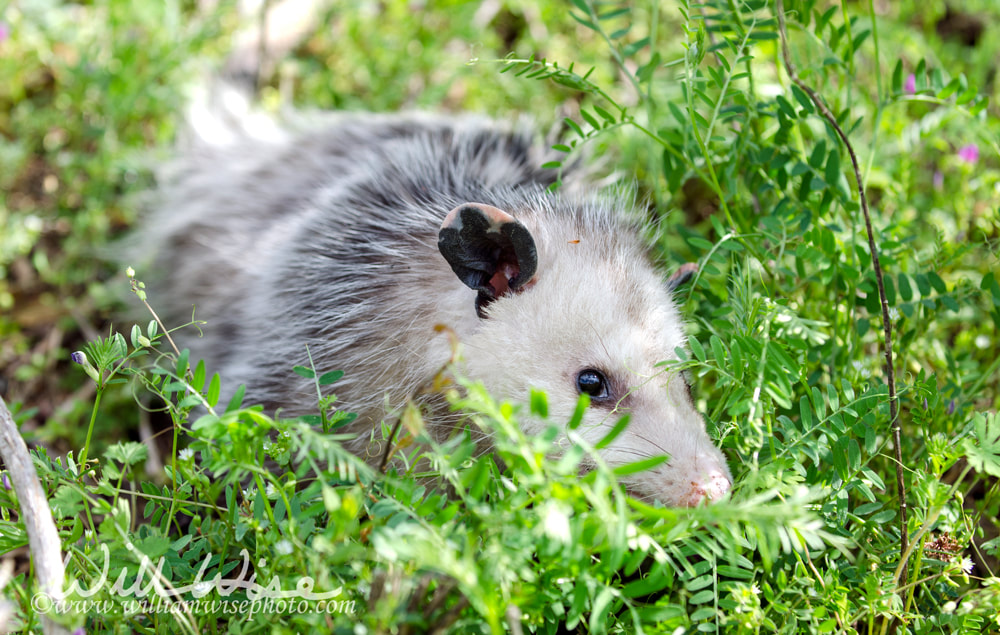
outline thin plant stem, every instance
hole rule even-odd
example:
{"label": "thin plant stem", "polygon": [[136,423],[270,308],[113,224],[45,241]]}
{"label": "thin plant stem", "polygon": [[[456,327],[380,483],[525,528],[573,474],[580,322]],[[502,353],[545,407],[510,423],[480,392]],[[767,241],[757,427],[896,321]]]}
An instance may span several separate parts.
{"label": "thin plant stem", "polygon": [[96,391],[94,403],[86,437],[84,446],[79,456],[78,461],[81,466],[85,465],[87,460],[93,432],[95,427],[97,415],[99,408],[103,391],[103,387],[99,385]]}
{"label": "thin plant stem", "polygon": [[783,0],[776,0],[776,10],[784,64],[790,79],[806,93],[827,122],[840,138],[850,157],[856,180],[860,203],[865,223],[871,258],[877,284],[882,312],[885,364],[889,397],[890,421],[894,445],[897,487],[900,504],[900,560],[896,581],[905,581],[907,577],[906,561],[911,552],[907,527],[907,508],[901,445],[901,431],[895,382],[892,343],[892,327],[882,270],[875,241],[868,202],[859,163],[853,146],[834,115],[819,95],[807,84],[798,77],[790,56],[784,15]]}
{"label": "thin plant stem", "polygon": [[622,56],[618,48],[600,25],[600,20],[592,2],[587,2],[588,18],[593,26],[593,30],[598,33],[605,42],[610,52],[615,63],[618,67],[623,75],[628,79],[632,87],[638,95],[642,94],[640,85],[632,72],[628,69]]}

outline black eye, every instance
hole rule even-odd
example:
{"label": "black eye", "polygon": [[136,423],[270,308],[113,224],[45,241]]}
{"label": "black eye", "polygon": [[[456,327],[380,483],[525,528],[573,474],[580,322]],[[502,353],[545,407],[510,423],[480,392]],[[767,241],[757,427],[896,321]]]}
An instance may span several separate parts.
{"label": "black eye", "polygon": [[577,374],[577,389],[581,394],[586,393],[596,400],[604,400],[609,398],[610,392],[608,382],[604,374],[600,371],[593,369],[584,369]]}

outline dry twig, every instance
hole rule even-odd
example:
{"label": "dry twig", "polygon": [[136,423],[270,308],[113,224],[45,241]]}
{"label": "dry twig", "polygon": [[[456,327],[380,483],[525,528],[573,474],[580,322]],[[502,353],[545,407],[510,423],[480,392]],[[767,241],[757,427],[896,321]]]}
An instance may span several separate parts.
{"label": "dry twig", "polygon": [[[20,519],[25,526],[39,590],[54,601],[61,599],[64,579],[64,570],[61,554],[61,543],[43,490],[26,446],[2,397],[0,397],[0,453],[11,479],[20,508]],[[69,633],[66,629],[43,615],[43,628],[47,635]],[[4,630],[4,624],[0,622],[0,631]]]}

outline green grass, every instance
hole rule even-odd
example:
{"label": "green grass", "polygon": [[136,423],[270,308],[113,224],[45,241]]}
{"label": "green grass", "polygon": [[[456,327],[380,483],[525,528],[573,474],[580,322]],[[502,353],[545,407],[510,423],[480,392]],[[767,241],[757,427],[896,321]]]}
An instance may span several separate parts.
{"label": "green grass", "polygon": [[[0,45],[0,374],[28,441],[45,445],[36,462],[56,516],[71,577],[95,588],[106,609],[63,619],[90,632],[254,631],[421,632],[444,622],[454,632],[688,632],[985,633],[1000,630],[1000,580],[997,576],[1000,452],[998,329],[1000,325],[1000,133],[993,65],[1000,54],[1000,11],[986,0],[961,5],[987,27],[975,48],[936,35],[945,4],[785,2],[790,57],[803,84],[818,93],[852,143],[869,203],[892,331],[900,442],[895,444],[889,404],[881,306],[850,156],[836,131],[785,68],[773,3],[644,4],[506,3],[487,21],[478,4],[412,6],[338,3],[261,89],[262,105],[381,110],[471,110],[564,126],[561,146],[574,158],[583,146],[649,196],[664,263],[698,262],[698,276],[678,297],[691,321],[692,351],[685,362],[697,384],[698,405],[730,460],[737,483],[731,500],[693,510],[650,507],[624,498],[608,468],[577,478],[583,443],[556,462],[544,458],[555,431],[525,439],[516,431],[517,408],[495,402],[475,386],[453,396],[470,414],[470,423],[495,432],[505,471],[464,443],[403,445],[414,469],[388,477],[375,474],[337,444],[333,369],[317,369],[319,432],[297,421],[276,421],[253,408],[220,403],[215,381],[194,360],[178,359],[147,324],[86,348],[98,386],[68,356],[105,327],[129,282],[97,256],[133,222],[155,165],[168,156],[191,84],[220,63],[238,21],[229,7],[205,16],[183,2],[130,3],[107,0],[80,5],[49,2],[0,8],[7,34]],[[136,577],[144,553],[177,585],[193,581],[207,556],[210,576],[236,577],[246,548],[259,581],[279,580],[284,589],[309,576],[320,590],[343,589],[333,613],[271,613],[126,614],[128,600],[100,582],[101,544]],[[165,457],[167,475],[145,476],[132,391],[163,395],[166,415],[190,450]],[[32,578],[23,566],[1,593],[17,605],[16,625],[39,629]],[[12,492],[0,488],[0,554],[26,544]],[[900,456],[908,523],[901,529],[896,454]],[[213,413],[192,422],[191,409],[200,403]],[[412,413],[408,434],[421,437],[420,416]],[[543,395],[522,407],[544,412]],[[912,548],[901,563],[902,529]]]}

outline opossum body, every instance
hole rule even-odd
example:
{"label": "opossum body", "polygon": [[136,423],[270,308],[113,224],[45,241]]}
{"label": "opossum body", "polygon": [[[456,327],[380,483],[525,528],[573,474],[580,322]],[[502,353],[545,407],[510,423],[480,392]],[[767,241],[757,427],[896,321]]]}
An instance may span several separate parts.
{"label": "opossum body", "polygon": [[[462,343],[462,374],[481,381],[497,397],[522,401],[533,386],[548,394],[551,421],[568,421],[583,391],[592,397],[580,430],[592,443],[602,438],[622,415],[629,413],[632,423],[602,455],[612,466],[666,453],[670,460],[627,481],[632,492],[673,505],[718,499],[730,489],[731,479],[724,457],[711,442],[682,377],[659,366],[685,344],[682,324],[663,276],[652,267],[630,195],[611,197],[587,193],[583,175],[569,167],[557,194],[546,191],[557,173],[540,167],[547,155],[528,135],[483,119],[463,117],[340,115],[305,133],[280,133],[266,140],[245,135],[222,144],[197,144],[175,163],[160,192],[158,206],[136,240],[139,250],[156,254],[149,295],[175,325],[188,317],[194,303],[198,319],[207,320],[203,336],[182,341],[232,388],[246,383],[248,400],[289,413],[301,412],[316,398],[312,385],[288,372],[293,365],[307,364],[307,344],[317,369],[347,371],[335,388],[342,408],[359,414],[349,431],[359,433],[352,450],[366,456],[369,431],[426,385],[452,354],[448,339],[433,329],[440,324],[450,327]],[[455,418],[440,411],[429,416],[428,431],[442,438],[451,433]],[[539,433],[542,423],[525,416],[521,422],[526,433]]]}

